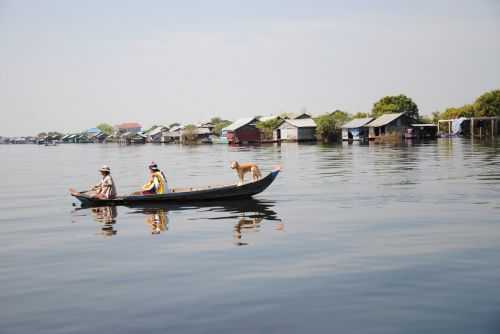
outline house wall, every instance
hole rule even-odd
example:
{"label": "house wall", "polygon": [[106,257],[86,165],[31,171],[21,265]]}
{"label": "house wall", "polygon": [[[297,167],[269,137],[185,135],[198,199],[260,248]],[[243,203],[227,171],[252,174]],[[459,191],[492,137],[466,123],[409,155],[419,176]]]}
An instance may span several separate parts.
{"label": "house wall", "polygon": [[347,141],[349,140],[349,132],[350,130],[352,136],[351,140],[357,141],[361,140],[367,136],[368,130],[369,129],[361,127],[359,128],[343,128],[342,131],[342,140]]}
{"label": "house wall", "polygon": [[254,126],[246,125],[233,132],[228,132],[226,136],[228,140],[229,143],[255,143],[260,142],[260,131]]}
{"label": "house wall", "polygon": [[275,140],[278,140],[277,130],[279,130],[281,134],[280,136],[282,141],[312,141],[316,140],[316,134],[315,136],[316,129],[311,127],[312,128],[298,128],[290,124],[285,122],[277,129],[273,131],[273,136]]}
{"label": "house wall", "polygon": [[141,128],[118,128],[118,131],[121,132],[137,133],[141,132]]}
{"label": "house wall", "polygon": [[433,139],[437,138],[437,126],[435,127],[428,127],[430,126],[420,127],[416,126],[411,128],[413,129],[413,130],[410,137],[420,139]]}
{"label": "house wall", "polygon": [[298,140],[301,141],[312,141],[316,140],[316,129],[314,128],[299,128],[298,131]]}
{"label": "house wall", "polygon": [[286,141],[297,141],[298,139],[298,129],[290,124],[285,122],[284,122],[279,128],[281,132],[281,140]]}
{"label": "house wall", "polygon": [[[410,125],[416,121],[410,118],[403,116],[384,126],[378,127],[369,127],[369,139],[374,139],[378,138],[383,137],[390,134],[397,134],[403,137],[407,129],[412,127]],[[378,133],[376,132],[378,128]]]}

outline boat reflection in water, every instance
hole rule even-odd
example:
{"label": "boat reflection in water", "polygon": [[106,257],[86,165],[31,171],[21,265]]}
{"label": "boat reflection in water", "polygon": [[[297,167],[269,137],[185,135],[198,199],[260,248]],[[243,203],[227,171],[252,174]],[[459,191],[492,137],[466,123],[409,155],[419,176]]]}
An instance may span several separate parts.
{"label": "boat reflection in water", "polygon": [[91,208],[92,218],[93,216],[94,220],[102,225],[100,233],[101,234],[107,237],[112,237],[110,236],[116,235],[117,231],[114,227],[116,223],[117,211],[116,207],[112,206],[104,206],[102,207],[97,207]]}
{"label": "boat reflection in water", "polygon": [[[271,221],[275,223],[274,229],[278,231],[284,231],[284,226],[273,209],[275,202],[252,200],[241,200],[237,201],[212,202],[160,205],[162,204],[150,204],[128,207],[133,210],[130,214],[145,215],[145,223],[149,228],[150,234],[157,235],[168,230],[169,221],[168,214],[169,212],[189,210],[200,217],[195,220],[215,220],[234,221],[233,236],[234,244],[240,246],[249,245],[244,240],[247,234],[258,232],[265,221]],[[103,225],[101,234],[108,236],[116,235],[116,223],[117,211],[115,206],[104,206],[90,208],[94,220]]]}
{"label": "boat reflection in water", "polygon": [[[272,209],[274,206],[274,202],[249,199],[250,200],[226,201],[222,201],[218,202],[214,201],[206,202],[169,205],[162,205],[154,204],[137,206],[131,207],[134,209],[133,213],[148,214],[147,222],[151,227],[152,234],[158,234],[162,231],[167,230],[168,220],[166,216],[166,212],[185,210],[202,210],[203,216],[200,220],[236,220],[233,230],[233,236],[234,244],[238,246],[249,245],[244,240],[244,235],[249,233],[258,232],[262,225],[263,221],[272,221],[276,222],[275,229],[279,231],[284,231],[284,225],[278,217],[276,212]],[[164,226],[163,230],[160,227]]]}
{"label": "boat reflection in water", "polygon": [[270,201],[260,201],[251,199],[253,200],[248,200],[232,201],[229,203],[220,203],[214,206],[214,202],[208,211],[216,214],[216,217],[206,218],[212,220],[226,220],[234,219],[237,221],[233,229],[233,234],[234,244],[238,246],[244,246],[249,244],[244,241],[244,235],[260,231],[263,221],[271,221],[275,222],[275,229],[279,231],[284,231],[284,225],[278,217],[276,212],[273,210],[274,202]]}

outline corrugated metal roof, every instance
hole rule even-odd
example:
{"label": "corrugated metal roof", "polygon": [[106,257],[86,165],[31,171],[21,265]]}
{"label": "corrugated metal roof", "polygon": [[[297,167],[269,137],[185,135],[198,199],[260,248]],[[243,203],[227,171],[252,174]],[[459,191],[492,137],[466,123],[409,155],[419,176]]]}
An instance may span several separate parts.
{"label": "corrugated metal roof", "polygon": [[166,129],[169,129],[163,126],[159,126],[150,131],[145,133],[145,134],[149,136],[153,136],[160,133]]}
{"label": "corrugated metal roof", "polygon": [[304,119],[289,119],[284,121],[294,126],[299,128],[312,127],[316,127],[316,125],[315,121],[311,118],[308,118]]}
{"label": "corrugated metal roof", "polygon": [[168,137],[175,138],[179,138],[181,134],[180,131],[176,132],[170,132],[170,131],[166,133],[165,136]]}
{"label": "corrugated metal roof", "polygon": [[375,118],[372,117],[369,117],[365,118],[356,118],[347,123],[342,126],[342,128],[357,128],[362,127],[370,122]]}
{"label": "corrugated metal roof", "polygon": [[292,113],[288,114],[289,119],[300,119],[311,118],[311,115],[307,113],[303,112],[304,113]]}
{"label": "corrugated metal roof", "polygon": [[228,126],[221,130],[224,131],[235,131],[244,126],[256,121],[256,118],[254,117],[247,117],[249,118],[245,118],[237,120]]}
{"label": "corrugated metal roof", "polygon": [[370,123],[365,126],[369,127],[377,127],[384,126],[394,121],[405,114],[404,112],[402,113],[397,113],[385,114],[379,117]]}
{"label": "corrugated metal roof", "polygon": [[183,128],[183,126],[179,125],[180,126],[175,126],[169,129],[169,132],[177,132],[182,130]]}
{"label": "corrugated metal roof", "polygon": [[260,123],[261,122],[264,122],[276,119],[280,117],[279,115],[272,115],[270,116],[264,116],[259,118]]}

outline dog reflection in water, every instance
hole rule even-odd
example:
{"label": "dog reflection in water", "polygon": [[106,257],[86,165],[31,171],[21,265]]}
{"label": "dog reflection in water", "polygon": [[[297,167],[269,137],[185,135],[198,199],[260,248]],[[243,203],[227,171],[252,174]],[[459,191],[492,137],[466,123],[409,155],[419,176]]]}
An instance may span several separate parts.
{"label": "dog reflection in water", "polygon": [[114,229],[114,225],[116,222],[117,211],[116,207],[112,206],[106,207],[100,207],[92,208],[91,211],[95,221],[102,224],[101,230],[100,234],[104,235],[106,237],[110,237],[116,235],[117,231]]}
{"label": "dog reflection in water", "polygon": [[152,213],[147,216],[146,223],[150,226],[151,234],[155,235],[168,230],[168,218],[167,218],[165,210],[161,209],[160,209]]}
{"label": "dog reflection in water", "polygon": [[234,243],[238,246],[244,246],[249,244],[242,241],[242,237],[244,233],[251,232],[257,232],[260,228],[261,224],[260,224],[264,217],[241,217],[236,225],[235,225],[233,234],[234,238]]}
{"label": "dog reflection in water", "polygon": [[[238,222],[234,227],[234,231],[233,236],[235,245],[240,246],[244,246],[249,244],[246,242],[242,241],[243,234],[250,232],[258,232],[261,226],[261,223],[264,217],[241,217]],[[275,230],[280,231],[284,231],[284,225],[281,221],[274,225]]]}

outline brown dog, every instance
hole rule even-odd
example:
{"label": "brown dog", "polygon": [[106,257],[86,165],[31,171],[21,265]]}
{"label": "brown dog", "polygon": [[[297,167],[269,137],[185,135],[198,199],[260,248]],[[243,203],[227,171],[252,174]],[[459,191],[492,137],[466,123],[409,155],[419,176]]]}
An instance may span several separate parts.
{"label": "brown dog", "polygon": [[246,173],[251,173],[253,182],[254,181],[256,181],[262,177],[260,170],[256,164],[252,163],[241,163],[241,164],[234,160],[231,164],[231,168],[236,170],[236,171],[238,175],[239,179],[238,185],[242,185],[244,182],[244,177]]}

